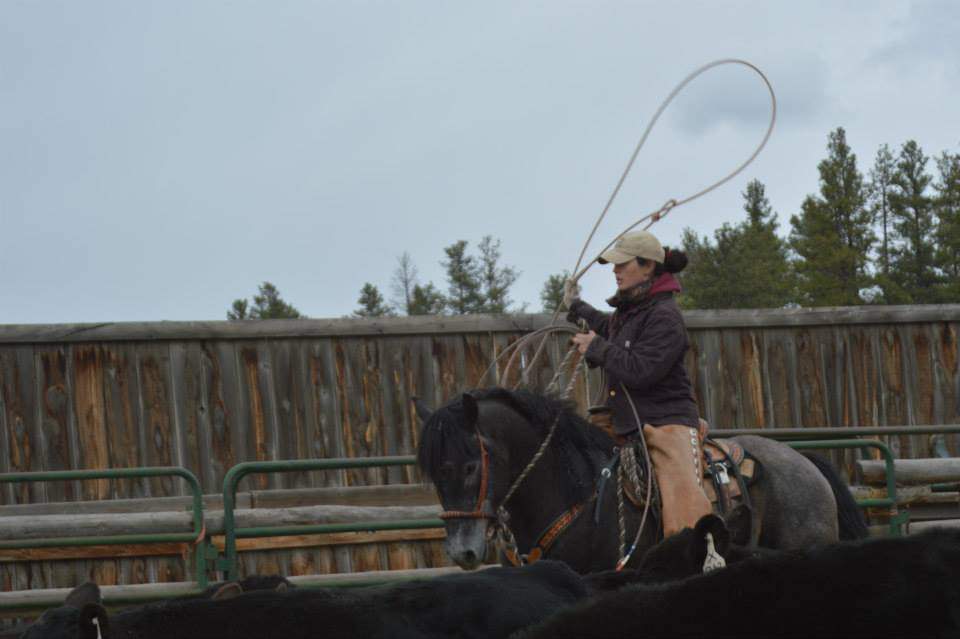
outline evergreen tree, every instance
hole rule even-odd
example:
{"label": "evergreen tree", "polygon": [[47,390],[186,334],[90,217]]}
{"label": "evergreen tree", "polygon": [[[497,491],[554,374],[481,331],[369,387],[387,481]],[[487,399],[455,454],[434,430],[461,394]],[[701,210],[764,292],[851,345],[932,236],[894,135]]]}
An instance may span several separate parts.
{"label": "evergreen tree", "polygon": [[877,260],[880,273],[885,276],[889,274],[890,256],[890,241],[892,229],[891,198],[894,189],[893,178],[896,168],[894,157],[888,146],[884,144],[878,150],[873,167],[870,172],[870,181],[867,187],[868,201],[875,225],[879,226],[879,245],[877,251]]}
{"label": "evergreen tree", "polygon": [[862,175],[856,167],[856,156],[847,144],[844,128],[839,128],[829,134],[828,157],[818,164],[820,179],[820,194],[807,196],[803,203],[800,214],[791,217],[790,246],[800,258],[795,264],[801,303],[813,306],[838,305],[857,305],[863,303],[859,290],[871,284],[867,271],[869,253],[875,240],[871,227],[871,216],[865,205],[866,198]]}
{"label": "evergreen tree", "polygon": [[412,314],[410,311],[413,298],[413,289],[417,284],[418,276],[418,272],[408,252],[405,252],[397,258],[397,265],[394,271],[391,283],[392,301],[394,306],[404,310],[408,315]]}
{"label": "evergreen tree", "polygon": [[[678,299],[682,308],[706,309],[729,308],[723,288],[723,269],[717,247],[713,245],[707,236],[700,237],[693,229],[685,228],[683,232],[682,249],[687,255],[689,261],[687,266],[680,276],[683,292]],[[715,235],[721,232],[717,230]]]}
{"label": "evergreen tree", "polygon": [[945,152],[937,159],[938,173],[938,180],[935,185],[935,204],[937,217],[936,240],[936,264],[945,277],[938,300],[944,303],[960,303],[960,154],[951,155]]}
{"label": "evergreen tree", "polygon": [[734,263],[736,275],[732,279],[734,289],[732,297],[738,308],[781,308],[794,301],[796,296],[796,286],[793,268],[789,261],[787,243],[777,235],[778,221],[765,194],[765,187],[760,181],[754,180],[747,184],[747,190],[743,193],[745,210],[748,217],[746,222],[738,227],[732,238],[731,254],[735,259]]}
{"label": "evergreen tree", "polygon": [[414,285],[411,295],[411,302],[408,308],[408,315],[442,315],[447,305],[445,297],[436,289],[431,282],[424,286]]}
{"label": "evergreen tree", "polygon": [[230,310],[227,314],[227,318],[231,320],[262,319],[295,319],[304,317],[297,309],[283,300],[278,290],[272,283],[265,281],[258,288],[258,294],[253,297],[254,305],[250,307],[246,299],[235,299]]}
{"label": "evergreen tree", "polygon": [[361,307],[354,311],[354,316],[367,318],[376,317],[393,316],[394,312],[392,308],[386,304],[384,299],[377,287],[368,282],[363,285],[358,303]]}
{"label": "evergreen tree", "polygon": [[692,230],[686,229],[684,233],[683,248],[691,262],[681,275],[685,292],[680,301],[686,308],[778,308],[789,304],[795,297],[793,271],[788,259],[786,243],[776,234],[778,223],[761,182],[752,180],[743,194],[747,220],[736,226],[725,224],[714,233],[715,244],[705,237],[701,240]]}
{"label": "evergreen tree", "polygon": [[479,261],[479,272],[482,289],[483,303],[483,312],[501,314],[507,313],[512,302],[509,297],[509,290],[518,277],[518,273],[513,267],[500,265],[500,240],[495,241],[488,235],[483,238],[478,246],[480,252]]}
{"label": "evergreen tree", "polygon": [[467,241],[460,240],[444,249],[448,259],[442,263],[447,273],[448,286],[447,305],[453,314],[463,314],[484,312],[484,297],[482,293],[482,275],[481,268],[474,257],[467,254]]}
{"label": "evergreen tree", "polygon": [[227,313],[227,320],[243,320],[252,319],[249,315],[249,307],[247,299],[235,299],[231,308]]}
{"label": "evergreen tree", "polygon": [[905,293],[911,303],[931,303],[935,301],[938,276],[935,269],[933,233],[935,226],[933,199],[927,192],[933,177],[925,169],[928,159],[915,141],[911,140],[902,146],[893,179],[895,188],[891,196],[891,208],[896,245],[891,252],[891,262],[890,277]]}
{"label": "evergreen tree", "polygon": [[568,271],[565,270],[559,274],[550,275],[545,282],[541,290],[540,297],[542,304],[542,310],[546,313],[552,313],[562,306],[564,291],[564,283],[570,276]]}

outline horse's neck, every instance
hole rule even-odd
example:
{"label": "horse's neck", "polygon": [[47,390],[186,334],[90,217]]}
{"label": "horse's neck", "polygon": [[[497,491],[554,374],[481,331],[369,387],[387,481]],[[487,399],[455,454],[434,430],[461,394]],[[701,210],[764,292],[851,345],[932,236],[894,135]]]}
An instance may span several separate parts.
{"label": "horse's neck", "polygon": [[[572,481],[571,475],[554,446],[549,446],[517,488],[506,507],[510,517],[511,530],[524,550],[537,541],[551,523],[577,505],[566,496],[574,490],[568,490],[561,483]],[[539,442],[535,447],[524,446],[522,450],[511,451],[511,462],[510,474],[514,482],[526,469],[530,461],[537,453],[540,446]],[[600,451],[576,451],[584,457],[582,463],[589,466],[592,457],[596,466],[604,463]],[[597,478],[590,478],[594,484]]]}

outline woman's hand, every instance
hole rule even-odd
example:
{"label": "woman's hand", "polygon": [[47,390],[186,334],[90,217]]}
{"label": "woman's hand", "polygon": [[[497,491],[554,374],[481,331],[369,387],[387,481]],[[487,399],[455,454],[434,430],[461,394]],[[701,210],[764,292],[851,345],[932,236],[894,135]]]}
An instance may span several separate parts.
{"label": "woman's hand", "polygon": [[568,310],[578,300],[580,299],[580,286],[572,279],[568,279],[564,282],[563,289],[563,304]]}
{"label": "woman's hand", "polygon": [[597,336],[595,332],[591,330],[587,333],[576,333],[570,340],[577,346],[578,350],[581,354],[585,354],[590,344]]}

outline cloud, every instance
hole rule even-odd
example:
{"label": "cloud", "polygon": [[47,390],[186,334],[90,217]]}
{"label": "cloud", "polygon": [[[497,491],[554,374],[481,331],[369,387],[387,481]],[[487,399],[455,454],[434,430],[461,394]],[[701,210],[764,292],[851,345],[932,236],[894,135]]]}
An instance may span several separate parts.
{"label": "cloud", "polygon": [[921,2],[913,2],[904,16],[892,24],[893,36],[887,45],[882,46],[869,58],[867,62],[887,67],[893,72],[915,74],[920,70],[927,72],[930,68],[939,69],[950,75],[960,76],[960,9],[960,5],[952,0],[926,0]]}
{"label": "cloud", "polygon": [[[698,136],[716,127],[729,126],[754,130],[765,125],[770,118],[770,98],[762,80],[752,71],[743,66],[728,65],[712,69],[696,79],[676,99],[675,126],[686,133]],[[821,111],[826,92],[826,65],[820,58],[811,54],[805,57],[797,57],[758,64],[770,82],[777,97],[778,121],[780,125],[803,124],[814,120]]]}

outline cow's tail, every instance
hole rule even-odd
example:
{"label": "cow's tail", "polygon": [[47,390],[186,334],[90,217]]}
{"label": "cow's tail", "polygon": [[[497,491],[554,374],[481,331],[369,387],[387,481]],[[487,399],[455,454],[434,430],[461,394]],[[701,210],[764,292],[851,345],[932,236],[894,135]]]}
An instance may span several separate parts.
{"label": "cow's tail", "polygon": [[838,518],[839,538],[845,540],[862,539],[868,537],[869,531],[867,524],[861,509],[854,499],[846,482],[830,461],[824,457],[806,452],[804,456],[810,460],[827,480],[830,485],[836,501]]}

